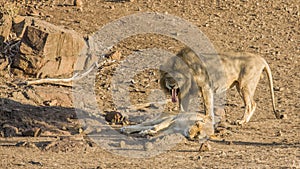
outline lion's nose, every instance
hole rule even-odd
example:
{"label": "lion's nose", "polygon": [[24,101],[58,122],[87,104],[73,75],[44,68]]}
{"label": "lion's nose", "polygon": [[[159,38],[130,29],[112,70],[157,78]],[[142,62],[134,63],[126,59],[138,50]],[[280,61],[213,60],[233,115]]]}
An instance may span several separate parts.
{"label": "lion's nose", "polygon": [[171,87],[169,88],[173,88],[172,89],[176,86],[172,84],[168,85]]}

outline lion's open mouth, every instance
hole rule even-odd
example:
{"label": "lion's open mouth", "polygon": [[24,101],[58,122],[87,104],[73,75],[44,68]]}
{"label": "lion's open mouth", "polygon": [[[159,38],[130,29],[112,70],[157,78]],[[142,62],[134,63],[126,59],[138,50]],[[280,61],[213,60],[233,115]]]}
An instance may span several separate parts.
{"label": "lion's open mouth", "polygon": [[174,103],[178,101],[178,93],[179,89],[173,88],[172,90],[171,88],[172,102],[174,102]]}

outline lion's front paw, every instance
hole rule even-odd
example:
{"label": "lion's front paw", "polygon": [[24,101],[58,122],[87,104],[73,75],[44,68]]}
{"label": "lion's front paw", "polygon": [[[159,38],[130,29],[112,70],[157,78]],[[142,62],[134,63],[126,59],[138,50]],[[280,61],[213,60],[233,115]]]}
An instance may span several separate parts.
{"label": "lion's front paw", "polygon": [[246,120],[242,119],[243,120],[237,120],[233,123],[236,125],[242,125],[246,123]]}

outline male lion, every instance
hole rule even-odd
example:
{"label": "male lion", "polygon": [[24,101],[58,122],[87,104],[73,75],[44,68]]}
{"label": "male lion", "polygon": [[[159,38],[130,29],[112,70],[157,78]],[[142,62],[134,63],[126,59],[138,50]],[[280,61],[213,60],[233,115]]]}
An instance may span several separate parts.
{"label": "male lion", "polygon": [[[204,107],[206,115],[210,115],[213,121],[214,120],[213,107],[213,95],[222,93],[235,85],[245,104],[245,111],[242,119],[237,121],[238,124],[248,123],[255,110],[256,104],[253,98],[255,90],[260,78],[262,71],[266,71],[269,81],[269,85],[271,94],[273,110],[276,118],[281,118],[280,114],[276,111],[275,106],[272,76],[270,68],[267,63],[262,57],[247,53],[236,53],[212,54],[204,54],[202,58],[209,62],[213,58],[217,58],[220,65],[212,66],[212,64],[206,64],[198,57],[196,53],[189,48],[184,48],[176,56],[171,58],[168,62],[160,67],[161,73],[160,85],[167,93],[171,92],[173,102],[177,102],[179,99],[179,104],[182,111],[188,111],[188,107],[191,94],[196,93],[202,94],[204,103]],[[219,69],[216,72],[222,72],[222,77],[213,74],[214,72],[208,72],[208,68],[213,71]],[[206,67],[206,65],[210,65],[215,68]]]}

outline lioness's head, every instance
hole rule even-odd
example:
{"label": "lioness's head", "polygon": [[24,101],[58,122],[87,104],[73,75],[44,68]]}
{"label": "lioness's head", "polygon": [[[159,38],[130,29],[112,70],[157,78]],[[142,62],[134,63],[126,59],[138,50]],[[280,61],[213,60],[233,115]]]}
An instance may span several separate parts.
{"label": "lioness's head", "polygon": [[189,139],[191,140],[196,139],[196,136],[197,138],[200,134],[201,135],[203,128],[204,121],[196,121],[194,125],[193,125],[189,128],[188,128],[184,131],[184,135]]}

